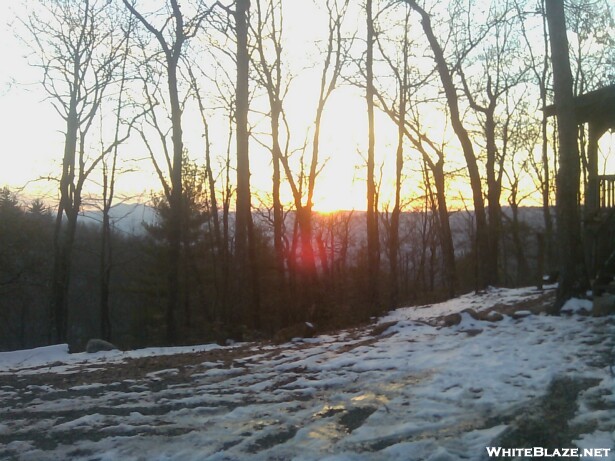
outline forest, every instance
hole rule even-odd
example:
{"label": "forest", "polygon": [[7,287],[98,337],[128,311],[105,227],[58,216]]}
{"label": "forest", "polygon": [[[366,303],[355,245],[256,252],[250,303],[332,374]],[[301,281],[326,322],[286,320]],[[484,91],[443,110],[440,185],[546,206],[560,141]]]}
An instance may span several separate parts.
{"label": "forest", "polygon": [[[360,324],[400,306],[430,303],[489,287],[541,285],[545,274],[559,273],[564,297],[585,289],[573,272],[585,256],[568,245],[582,220],[564,221],[582,209],[591,184],[590,167],[608,176],[613,145],[611,132],[601,138],[597,162],[588,153],[589,128],[583,124],[563,130],[546,108],[554,104],[557,51],[566,48],[573,95],[581,95],[615,84],[615,6],[607,0],[451,0],[447,2],[408,0],[314,0],[303,3],[280,0],[225,1],[43,0],[25,8],[13,27],[28,51],[26,57],[63,133],[53,174],[43,180],[55,184],[55,197],[39,197],[8,185],[0,191],[0,351],[66,343],[75,351],[83,350],[89,338],[102,338],[124,348],[289,337],[305,334],[306,324],[321,331]],[[125,191],[138,175],[153,177],[158,186],[142,193],[157,218],[128,233],[117,210],[136,199]],[[564,131],[579,150],[570,164],[559,154]],[[565,15],[564,39],[551,39]]]}

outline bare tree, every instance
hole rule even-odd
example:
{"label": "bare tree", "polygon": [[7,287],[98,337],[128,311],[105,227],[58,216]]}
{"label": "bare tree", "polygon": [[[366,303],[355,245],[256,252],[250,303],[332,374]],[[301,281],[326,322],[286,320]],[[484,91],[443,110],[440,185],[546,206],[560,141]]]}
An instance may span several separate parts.
{"label": "bare tree", "polygon": [[256,18],[253,30],[256,52],[255,67],[258,78],[258,83],[266,90],[269,103],[269,115],[271,131],[271,150],[273,171],[272,182],[274,249],[276,257],[276,265],[279,281],[283,283],[285,275],[285,255],[283,241],[284,236],[283,215],[283,209],[280,197],[281,173],[281,160],[283,156],[288,154],[288,136],[286,146],[285,155],[282,151],[280,131],[283,113],[283,101],[285,94],[288,90],[288,83],[283,72],[282,40],[283,34],[283,7],[281,1],[263,0],[256,0]]}
{"label": "bare tree", "polygon": [[455,251],[450,222],[447,200],[445,161],[445,143],[438,143],[429,138],[421,129],[418,117],[415,111],[414,120],[409,124],[410,130],[406,127],[405,133],[422,157],[434,180],[436,209],[438,216],[438,229],[443,261],[444,286],[447,297],[451,298],[455,296],[457,281]]}
{"label": "bare tree", "polygon": [[214,270],[215,303],[217,307],[214,310],[216,320],[220,320],[219,306],[227,300],[228,292],[229,258],[228,249],[228,240],[224,237],[228,235],[222,231],[227,213],[223,213],[223,223],[220,222],[220,207],[217,195],[216,184],[216,177],[214,173],[211,147],[210,130],[202,93],[193,69],[196,63],[188,64],[187,68],[194,98],[197,102],[203,127],[205,170],[205,178],[208,188],[208,206],[213,237],[212,254],[213,272]]}
{"label": "bare tree", "polygon": [[[387,101],[381,92],[376,92],[380,109],[384,111],[398,127],[398,135],[400,129],[404,138],[409,140],[414,148],[420,155],[424,164],[433,177],[435,189],[435,209],[438,215],[438,232],[442,255],[445,295],[450,298],[454,297],[457,284],[455,254],[447,202],[446,176],[445,165],[445,154],[446,142],[439,143],[431,139],[423,130],[420,119],[421,107],[413,98],[410,87],[406,87],[407,109],[405,113],[401,114]],[[399,248],[395,249],[390,241],[389,248],[390,257],[399,252]],[[401,76],[393,63],[389,62],[398,78]],[[392,219],[391,226],[395,225]]]}
{"label": "bare tree", "polygon": [[580,95],[611,82],[613,78],[612,67],[615,50],[615,8],[609,0],[571,0],[566,4],[567,10],[567,26],[575,35],[570,47],[571,71],[573,75],[573,94]]}
{"label": "bare tree", "polygon": [[312,227],[311,222],[314,194],[318,172],[321,167],[320,162],[320,134],[322,119],[329,98],[336,88],[344,63],[344,57],[346,56],[342,34],[342,26],[349,4],[349,0],[327,0],[326,7],[328,14],[328,31],[325,54],[325,60],[321,72],[319,96],[315,114],[311,156],[310,158],[307,191],[307,199],[302,218],[305,231],[304,245],[311,241]]}
{"label": "bare tree", "polygon": [[239,296],[238,315],[247,324],[259,330],[261,326],[260,297],[260,290],[257,271],[256,250],[256,245],[252,215],[250,184],[249,139],[248,115],[249,111],[249,77],[250,59],[248,43],[249,32],[248,21],[250,4],[249,0],[237,0],[234,5],[234,9],[223,7],[234,19],[234,27],[236,42],[236,50],[235,59],[236,65],[235,110],[236,172],[237,176],[236,195],[235,252],[236,268],[238,272],[237,283],[237,292]]}
{"label": "bare tree", "polygon": [[442,46],[433,29],[431,22],[431,16],[414,0],[404,0],[420,15],[422,27],[431,48],[448,106],[452,126],[460,142],[466,163],[471,184],[476,224],[476,254],[478,270],[477,288],[482,289],[488,286],[491,282],[493,274],[491,274],[487,263],[490,250],[488,226],[483,195],[483,189],[476,155],[470,135],[462,120],[459,104],[459,99],[449,64],[446,59]]}
{"label": "bare tree", "polygon": [[[540,108],[544,109],[547,105],[548,93],[548,85],[550,78],[549,53],[549,47],[544,0],[539,3],[539,12],[541,19],[542,34],[543,39],[541,52],[535,52],[526,27],[526,21],[530,13],[524,12],[519,2],[515,0],[515,5],[519,19],[522,35],[526,45],[531,70],[538,85],[539,92]],[[532,166],[538,177],[542,202],[543,217],[545,228],[546,252],[547,265],[550,269],[554,263],[553,238],[553,222],[551,214],[551,172],[549,160],[548,119],[546,112],[542,109],[541,122],[541,154],[539,162],[531,160]]]}
{"label": "bare tree", "polygon": [[491,284],[497,284],[499,280],[500,267],[498,259],[500,248],[502,210],[500,205],[505,158],[503,144],[505,140],[502,131],[507,119],[507,114],[501,114],[504,98],[517,86],[521,83],[528,69],[523,60],[519,58],[516,36],[516,23],[510,18],[511,8],[507,3],[502,6],[492,5],[489,9],[489,15],[486,26],[490,31],[489,39],[481,50],[480,64],[482,68],[478,78],[467,77],[464,68],[469,49],[477,47],[471,36],[457,40],[467,42],[461,51],[456,67],[461,79],[465,96],[470,106],[478,115],[484,138],[486,158],[485,165],[488,207],[489,251],[487,257],[488,270]]}
{"label": "bare tree", "polygon": [[[510,231],[503,235],[504,240],[508,235],[508,241],[512,241],[512,250],[516,264],[516,272],[513,279],[515,285],[520,286],[530,283],[535,279],[535,274],[529,268],[527,243],[523,236],[524,223],[520,216],[520,211],[523,201],[534,195],[536,191],[524,184],[524,182],[532,168],[533,151],[538,144],[541,136],[541,127],[537,126],[531,114],[533,110],[533,104],[521,97],[513,98],[512,93],[506,96],[506,108],[507,118],[502,131],[502,148],[506,151],[507,162],[504,172],[507,182],[503,189],[508,191],[507,201],[511,211],[511,217],[503,215],[504,219],[508,221]],[[505,256],[508,252],[508,245],[503,245],[501,253]],[[504,277],[511,278],[504,265]],[[540,278],[544,275],[540,273]]]}
{"label": "bare tree", "polygon": [[[271,27],[270,38],[274,50],[273,59],[267,59],[262,38],[256,37],[258,55],[260,60],[257,67],[261,83],[266,89],[268,94],[272,127],[272,150],[274,170],[274,223],[281,218],[275,218],[282,210],[276,211],[276,184],[279,180],[276,164],[280,164],[290,186],[297,215],[296,221],[301,259],[302,284],[306,290],[306,303],[309,307],[313,302],[319,284],[313,238],[313,201],[317,177],[322,165],[320,158],[320,132],[323,115],[330,96],[335,89],[344,63],[345,52],[342,34],[342,24],[349,4],[349,0],[327,0],[326,5],[328,16],[327,38],[325,42],[324,63],[321,71],[319,93],[314,121],[314,130],[308,162],[301,161],[299,173],[293,173],[288,145],[288,132],[286,147],[282,150],[279,138],[280,116],[286,125],[283,108],[283,98],[285,91],[282,87],[282,39],[281,8],[279,13],[280,17],[276,27],[275,8],[273,4],[265,13],[261,9],[261,2],[257,2],[258,10],[258,31],[263,32],[264,18],[268,16],[272,23]],[[289,262],[291,267],[296,268],[295,262]],[[274,245],[277,239],[274,232]],[[297,252],[291,251],[291,257]],[[305,191],[304,182],[308,185]]]}
{"label": "bare tree", "polygon": [[53,327],[53,342],[66,342],[68,338],[68,293],[71,276],[71,262],[77,224],[77,218],[82,205],[82,192],[87,179],[95,168],[120,140],[109,146],[93,158],[88,155],[89,134],[95,122],[103,99],[114,78],[125,37],[115,35],[113,27],[113,20],[107,13],[109,9],[107,3],[94,0],[64,0],[40,2],[41,11],[32,13],[25,24],[32,37],[31,45],[37,55],[38,65],[43,71],[42,84],[56,110],[66,123],[59,202],[54,237],[54,259],[50,314]]}
{"label": "bare tree", "polygon": [[[249,315],[251,290],[244,290],[249,279],[248,273],[242,275],[248,278],[242,282],[242,289],[238,289],[234,284],[239,281],[230,275],[236,273],[232,266],[235,261],[239,271],[249,271],[249,261],[240,262],[237,257],[237,242],[234,238],[231,204],[237,197],[236,182],[233,177],[246,176],[239,173],[245,165],[237,170],[235,160],[239,159],[234,148],[237,144],[236,126],[237,99],[237,40],[235,28],[235,12],[231,7],[227,7],[218,2],[219,9],[214,9],[208,18],[209,32],[206,37],[190,50],[202,59],[197,62],[189,56],[185,64],[191,82],[192,94],[197,103],[203,129],[206,176],[209,188],[210,213],[213,227],[214,241],[217,248],[214,264],[220,280],[216,288],[217,299],[214,316],[217,322],[223,322],[234,327],[239,327],[246,322],[241,316],[240,309]],[[215,126],[218,113],[226,123],[226,137],[223,136],[225,129],[219,130]]]}
{"label": "bare tree", "polygon": [[179,275],[182,234],[182,164],[184,152],[182,126],[182,109],[179,94],[178,67],[186,42],[197,34],[203,21],[211,9],[200,4],[192,18],[186,20],[177,0],[170,0],[166,7],[161,25],[157,26],[152,22],[157,18],[144,16],[136,7],[136,2],[127,0],[122,1],[131,14],[135,16],[142,25],[157,41],[163,56],[166,73],[172,130],[172,159],[169,163],[170,183],[166,189],[171,215],[169,233],[168,295],[166,313],[166,335],[168,343],[175,343],[177,339],[176,313],[179,295]]}
{"label": "bare tree", "polygon": [[[395,160],[396,175],[395,184],[395,202],[401,204],[401,192],[402,172],[404,165],[404,150],[403,143],[407,138],[422,157],[422,164],[429,168],[435,183],[438,220],[441,224],[437,226],[439,243],[442,249],[444,282],[446,295],[450,297],[454,296],[456,283],[455,257],[446,199],[444,160],[444,144],[440,145],[428,137],[422,128],[420,115],[424,108],[431,108],[434,100],[427,95],[433,76],[433,71],[424,75],[409,64],[416,58],[410,51],[417,45],[410,41],[410,14],[412,10],[408,6],[400,23],[401,34],[391,35],[394,27],[379,18],[388,8],[379,11],[376,31],[378,48],[382,60],[387,64],[392,74],[387,78],[395,83],[395,88],[375,88],[375,96],[379,108],[397,125],[398,139]],[[389,235],[388,249],[391,278],[389,288],[391,296],[390,303],[395,297],[397,288],[392,285],[399,272],[399,251],[399,218],[402,210],[394,205],[388,225]],[[393,49],[398,53],[395,57]],[[395,9],[393,14],[399,14]]]}
{"label": "bare tree", "polygon": [[375,165],[375,123],[374,119],[375,97],[373,64],[374,54],[375,36],[373,6],[373,0],[366,0],[366,25],[367,29],[365,67],[366,85],[365,93],[367,106],[368,128],[368,147],[366,163],[367,169],[367,211],[366,215],[367,239],[368,301],[371,309],[375,311],[379,310],[380,247],[379,236],[378,213],[376,196]]}
{"label": "bare tree", "polygon": [[[389,56],[383,41],[383,35],[378,34],[376,41],[381,54],[394,75],[397,86],[395,100],[392,104],[386,104],[382,92],[375,90],[376,96],[384,110],[398,126],[397,146],[395,156],[395,188],[394,203],[388,227],[389,238],[388,242],[389,278],[389,308],[396,308],[399,301],[399,228],[401,209],[401,199],[402,175],[404,164],[404,145],[406,125],[406,114],[409,103],[410,89],[410,84],[409,80],[411,71],[409,67],[410,54],[409,23],[411,10],[406,6],[403,22],[400,50],[397,50],[398,55],[396,59]],[[399,42],[399,37],[396,37],[395,42]]]}
{"label": "bare tree", "polygon": [[110,214],[115,198],[115,191],[116,175],[118,171],[118,150],[121,142],[127,139],[134,123],[142,114],[137,115],[122,132],[122,112],[125,108],[124,93],[126,89],[128,52],[131,45],[130,35],[134,26],[133,22],[129,21],[125,28],[121,26],[122,31],[126,38],[119,71],[117,89],[117,98],[115,112],[114,142],[110,154],[111,159],[105,158],[102,162],[103,188],[102,209],[101,246],[100,269],[100,324],[101,338],[111,342],[112,327],[110,309],[110,290],[113,261],[111,218]]}

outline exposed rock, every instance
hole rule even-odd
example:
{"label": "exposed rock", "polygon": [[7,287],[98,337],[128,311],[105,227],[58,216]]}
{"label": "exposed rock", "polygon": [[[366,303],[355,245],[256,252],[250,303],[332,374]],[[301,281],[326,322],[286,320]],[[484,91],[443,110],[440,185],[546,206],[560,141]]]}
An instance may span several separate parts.
{"label": "exposed rock", "polygon": [[101,339],[90,339],[86,346],[86,353],[94,353],[102,351],[118,350],[118,347],[117,347],[111,343]]}
{"label": "exposed rock", "polygon": [[484,320],[488,321],[495,322],[503,320],[504,316],[500,313],[496,311],[492,310],[488,311],[484,317]]}
{"label": "exposed rock", "polygon": [[615,295],[606,292],[599,296],[594,296],[593,302],[592,315],[595,316],[606,316],[615,313]]}
{"label": "exposed rock", "polygon": [[279,344],[288,342],[295,338],[313,338],[316,334],[316,327],[313,323],[307,322],[301,322],[282,329],[276,332],[273,338],[273,344]]}
{"label": "exposed rock", "polygon": [[371,336],[379,336],[386,332],[390,327],[394,326],[399,322],[395,321],[390,321],[392,322],[387,322],[375,325],[372,329],[370,333]]}
{"label": "exposed rock", "polygon": [[466,309],[462,312],[468,312],[472,318],[476,320],[484,321],[493,322],[499,321],[503,319],[503,315],[495,310],[490,309],[477,312],[472,309]]}
{"label": "exposed rock", "polygon": [[438,325],[446,327],[456,326],[457,325],[461,322],[462,318],[462,316],[458,313],[452,313],[454,314],[449,314],[444,316],[439,319],[438,324]]}
{"label": "exposed rock", "polygon": [[532,312],[528,310],[518,310],[513,313],[512,316],[515,319],[520,319],[532,315]]}
{"label": "exposed rock", "polygon": [[465,313],[469,315],[472,319],[480,321],[484,321],[493,322],[502,320],[503,318],[502,314],[491,310],[482,311],[478,312],[473,309],[469,308],[464,310],[460,313],[455,313],[444,316],[439,319],[438,325],[447,327],[459,325],[463,318],[461,314]]}
{"label": "exposed rock", "polygon": [[489,322],[498,322],[504,319],[505,315],[517,319],[531,315],[538,315],[545,312],[547,306],[554,302],[555,290],[549,290],[537,297],[512,304],[497,304],[489,308],[477,311],[471,308],[464,309],[461,313],[453,313],[429,320],[425,323],[442,328],[443,327],[452,327],[460,324],[463,318],[462,314],[465,313],[475,320]]}

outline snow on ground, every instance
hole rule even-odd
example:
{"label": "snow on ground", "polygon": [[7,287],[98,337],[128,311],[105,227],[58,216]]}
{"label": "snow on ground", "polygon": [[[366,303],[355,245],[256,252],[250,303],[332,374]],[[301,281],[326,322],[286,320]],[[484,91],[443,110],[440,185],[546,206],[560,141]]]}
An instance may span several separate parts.
{"label": "snow on ground", "polygon": [[177,347],[149,348],[130,351],[121,351],[117,350],[97,352],[93,354],[83,353],[70,354],[68,344],[61,344],[32,349],[7,352],[0,352],[0,376],[17,370],[21,375],[45,372],[65,373],[73,370],[75,365],[110,363],[116,363],[130,359],[198,352],[208,351],[221,347],[213,344],[187,347]]}
{"label": "snow on ground", "polygon": [[[86,460],[327,460],[332,461],[485,459],[486,449],[506,431],[521,410],[536,406],[554,377],[591,378],[593,385],[580,392],[577,412],[570,424],[580,427],[575,442],[581,448],[615,448],[615,382],[612,369],[615,353],[615,319],[579,315],[592,306],[574,299],[567,315],[556,317],[534,314],[523,306],[545,294],[532,289],[491,289],[485,293],[468,295],[433,306],[399,309],[379,321],[379,331],[373,326],[279,346],[260,344],[241,345],[232,350],[211,346],[86,354],[69,354],[64,346],[0,354],[0,459],[31,460],[73,459]],[[524,314],[492,322],[476,319],[464,309],[479,311],[500,305],[519,305]],[[146,368],[136,379],[125,377],[126,367],[136,374],[142,357],[166,356],[158,368]],[[461,312],[460,323],[449,327],[436,326],[434,318]],[[192,353],[190,362],[172,359],[182,354]],[[70,384],[76,374],[80,384]]]}

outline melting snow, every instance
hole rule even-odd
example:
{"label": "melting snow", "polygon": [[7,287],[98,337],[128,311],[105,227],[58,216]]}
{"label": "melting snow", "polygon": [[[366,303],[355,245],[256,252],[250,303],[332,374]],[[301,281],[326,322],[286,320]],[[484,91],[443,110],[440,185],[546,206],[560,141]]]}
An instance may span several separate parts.
{"label": "melting snow", "polygon": [[[534,315],[526,308],[495,323],[476,319],[465,310],[483,311],[497,305],[528,302],[545,294],[531,289],[490,289],[486,293],[467,295],[440,304],[394,311],[379,321],[385,331],[374,338],[371,328],[294,342],[283,347],[257,344],[240,346],[247,349],[230,363],[206,355],[219,346],[149,349],[127,352],[112,351],[93,354],[69,354],[66,345],[0,354],[0,458],[23,460],[71,459],[82,460],[263,460],[276,459],[348,461],[385,460],[476,460],[486,457],[485,448],[507,429],[516,411],[532,405],[546,390],[554,376],[591,377],[597,384],[581,393],[573,422],[587,429],[575,441],[580,448],[614,448],[615,406],[613,368],[615,345],[615,320],[578,315],[592,306],[581,300],[571,301],[564,317]],[[143,373],[141,378],[102,383],[91,380],[77,386],[31,385],[28,380],[43,373],[66,374],[93,371],[132,359],[181,353],[203,354],[203,360],[187,367],[176,363]],[[460,312],[460,322],[450,327],[436,327],[435,318]]]}

